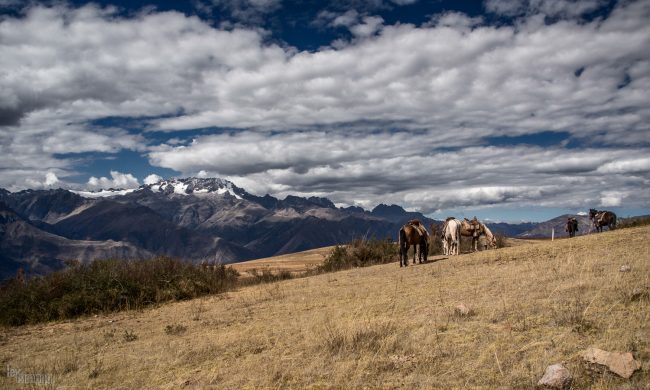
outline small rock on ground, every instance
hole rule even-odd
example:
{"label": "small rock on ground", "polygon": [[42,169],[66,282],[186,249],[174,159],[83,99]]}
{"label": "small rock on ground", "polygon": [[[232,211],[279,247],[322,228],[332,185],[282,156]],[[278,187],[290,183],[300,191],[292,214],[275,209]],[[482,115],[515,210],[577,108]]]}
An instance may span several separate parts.
{"label": "small rock on ground", "polygon": [[630,378],[635,371],[641,368],[641,364],[633,358],[632,353],[628,352],[624,353],[610,352],[595,348],[590,348],[583,352],[583,357],[585,361],[593,365],[605,366],[612,372],[623,378]]}
{"label": "small rock on ground", "polygon": [[454,309],[454,313],[458,316],[464,317],[466,316],[470,316],[474,314],[474,311],[466,305],[463,303],[458,304]]}
{"label": "small rock on ground", "polygon": [[545,386],[557,389],[565,389],[569,387],[573,379],[569,371],[562,364],[558,363],[547,367],[543,376],[538,382],[538,386]]}

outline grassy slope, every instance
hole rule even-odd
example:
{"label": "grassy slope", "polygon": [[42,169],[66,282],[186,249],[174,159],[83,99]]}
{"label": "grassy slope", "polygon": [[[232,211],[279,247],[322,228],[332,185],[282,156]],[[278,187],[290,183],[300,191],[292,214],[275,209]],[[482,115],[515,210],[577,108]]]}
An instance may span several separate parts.
{"label": "grassy slope", "polygon": [[288,271],[294,274],[299,274],[314,268],[323,262],[324,258],[330,253],[333,247],[326,247],[295,253],[260,259],[253,260],[232,264],[231,266],[239,272],[245,277],[249,275],[249,270],[255,270],[259,272],[266,270],[273,272]]}
{"label": "grassy slope", "polygon": [[[55,384],[75,388],[222,388],[260,387],[329,388],[533,388],[547,365],[564,361],[575,377],[573,388],[645,388],[650,379],[650,226],[552,242],[548,241],[446,259],[401,270],[396,263],[244,288],[236,292],[134,312],[125,312],[67,322],[2,330],[0,334],[0,363],[26,372],[54,374]],[[578,354],[590,345],[611,351],[632,351],[644,368],[629,380],[603,375],[593,375],[584,369]],[[462,301],[476,312],[467,318],[454,315],[453,308]],[[15,386],[15,380],[0,376],[0,387]],[[164,331],[167,325],[184,325],[173,335]],[[633,289],[644,289],[641,299],[631,299]],[[631,265],[631,272],[618,272],[622,264]],[[138,336],[135,341],[127,341],[126,331]]]}

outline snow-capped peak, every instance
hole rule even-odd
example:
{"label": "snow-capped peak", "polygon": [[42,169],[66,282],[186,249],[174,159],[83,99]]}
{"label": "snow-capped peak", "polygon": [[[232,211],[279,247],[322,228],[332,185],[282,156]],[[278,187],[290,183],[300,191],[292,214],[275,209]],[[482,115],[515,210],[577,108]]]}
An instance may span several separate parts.
{"label": "snow-capped peak", "polygon": [[102,189],[98,191],[87,191],[69,190],[72,192],[85,198],[104,198],[125,195],[132,192],[136,191],[136,189],[115,189],[111,188],[109,189]]}
{"label": "snow-capped peak", "polygon": [[192,177],[188,178],[180,178],[176,179],[162,180],[152,184],[143,185],[141,188],[149,188],[152,192],[169,194],[174,193],[182,195],[201,194],[210,194],[214,193],[222,195],[228,194],[238,199],[242,199],[243,190],[237,187],[230,181],[218,178],[201,178]]}

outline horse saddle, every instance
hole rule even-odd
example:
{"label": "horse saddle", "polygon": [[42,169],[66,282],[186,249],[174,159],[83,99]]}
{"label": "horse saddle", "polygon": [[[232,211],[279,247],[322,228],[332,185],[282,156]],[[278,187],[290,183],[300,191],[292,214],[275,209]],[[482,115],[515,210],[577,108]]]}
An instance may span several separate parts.
{"label": "horse saddle", "polygon": [[420,236],[428,237],[428,233],[425,227],[421,224],[419,220],[412,220],[407,223],[411,226],[417,231]]}

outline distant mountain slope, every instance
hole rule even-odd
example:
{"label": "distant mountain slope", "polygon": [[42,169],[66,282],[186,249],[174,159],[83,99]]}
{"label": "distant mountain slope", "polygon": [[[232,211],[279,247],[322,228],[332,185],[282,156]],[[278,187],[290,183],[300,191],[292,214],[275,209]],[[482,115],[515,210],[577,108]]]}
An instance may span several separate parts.
{"label": "distant mountain slope", "polygon": [[129,242],[152,253],[167,255],[190,259],[206,259],[216,261],[226,261],[232,258],[250,259],[255,255],[244,248],[231,244],[214,236],[180,226],[164,219],[150,208],[134,203],[121,203],[116,201],[103,199],[96,202],[93,206],[62,220],[54,225],[55,231],[65,237],[76,239],[109,240],[116,240]]}
{"label": "distant mountain slope", "polygon": [[553,230],[556,237],[563,237],[569,235],[565,231],[567,220],[567,218],[572,217],[578,219],[578,230],[577,235],[583,235],[590,232],[590,222],[588,216],[565,214],[547,221],[535,224],[532,228],[516,235],[516,237],[525,238],[544,238],[551,237]]}
{"label": "distant mountain slope", "polygon": [[72,192],[61,189],[55,190],[40,191],[28,190],[15,193],[0,193],[0,200],[4,201],[7,206],[26,219],[44,222],[49,224],[56,223],[59,219],[68,215],[76,209],[90,202],[88,200]]}
{"label": "distant mountain slope", "polygon": [[499,234],[508,237],[517,237],[535,228],[539,223],[525,222],[522,223],[513,224],[509,223],[486,223],[486,224],[494,234]]}
{"label": "distant mountain slope", "polygon": [[18,268],[22,268],[28,274],[42,274],[54,270],[62,268],[65,260],[75,260],[83,262],[101,258],[143,258],[152,256],[151,253],[128,243],[113,241],[72,240],[46,232],[36,227],[21,217],[2,202],[0,202],[0,280],[15,274]]}

